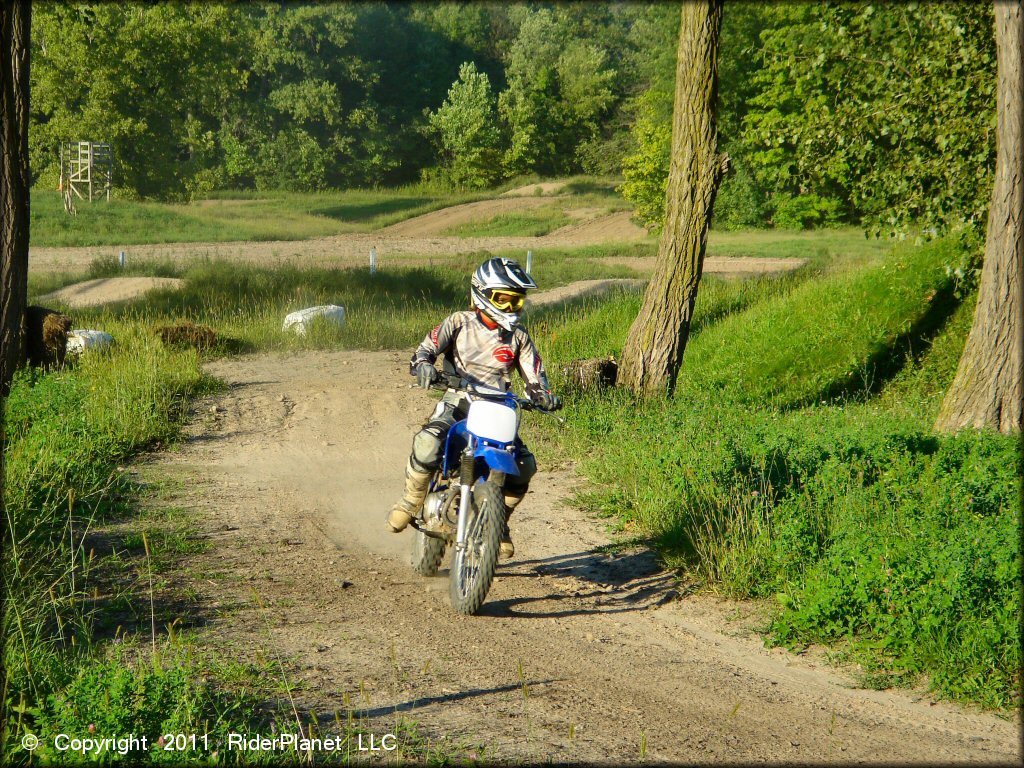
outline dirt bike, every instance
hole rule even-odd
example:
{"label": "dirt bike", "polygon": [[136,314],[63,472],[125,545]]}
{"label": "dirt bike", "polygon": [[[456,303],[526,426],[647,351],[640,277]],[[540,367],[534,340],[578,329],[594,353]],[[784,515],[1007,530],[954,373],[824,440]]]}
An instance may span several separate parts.
{"label": "dirt bike", "polygon": [[465,381],[453,376],[445,376],[431,387],[442,390],[452,389],[465,393],[470,402],[467,417],[449,428],[441,465],[434,475],[419,515],[411,524],[414,528],[413,565],[417,573],[426,576],[436,575],[449,544],[453,550],[449,579],[450,603],[459,614],[469,615],[476,613],[484,602],[494,577],[505,520],[503,485],[507,474],[519,475],[516,459],[519,445],[518,430],[521,412],[527,410],[550,413],[513,393],[468,386]]}

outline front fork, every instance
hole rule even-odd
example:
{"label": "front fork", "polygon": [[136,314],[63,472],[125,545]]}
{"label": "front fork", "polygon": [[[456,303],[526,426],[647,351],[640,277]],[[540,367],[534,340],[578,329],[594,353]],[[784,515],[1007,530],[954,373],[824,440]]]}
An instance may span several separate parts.
{"label": "front fork", "polygon": [[[461,456],[460,469],[460,499],[455,542],[455,549],[464,550],[466,546],[466,534],[472,502],[471,496],[475,478],[474,438],[470,436],[468,444]],[[489,479],[500,486],[504,484],[504,474],[495,470],[491,470]]]}
{"label": "front fork", "polygon": [[460,471],[460,500],[455,543],[455,549],[460,550],[465,549],[466,532],[471,504],[471,496],[474,479],[475,460],[474,453],[474,441],[471,436],[461,458]]}

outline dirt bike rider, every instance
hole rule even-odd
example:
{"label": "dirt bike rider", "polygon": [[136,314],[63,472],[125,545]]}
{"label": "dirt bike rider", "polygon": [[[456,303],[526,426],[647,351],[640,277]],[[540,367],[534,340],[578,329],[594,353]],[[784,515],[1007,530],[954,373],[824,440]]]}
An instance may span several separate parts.
{"label": "dirt bike rider", "polygon": [[[478,267],[471,280],[471,297],[474,309],[451,314],[424,338],[412,356],[409,369],[421,387],[427,388],[440,377],[433,363],[442,355],[444,373],[457,375],[474,385],[504,391],[510,389],[509,372],[516,367],[526,384],[526,395],[537,405],[547,410],[561,409],[561,402],[550,390],[547,377],[535,345],[524,327],[518,324],[527,291],[538,286],[516,261],[504,258],[491,258]],[[405,491],[401,500],[394,505],[387,518],[387,529],[400,533],[419,514],[432,476],[441,463],[447,431],[457,422],[467,417],[468,401],[463,393],[449,388],[422,429],[415,435],[405,474]],[[505,519],[500,556],[507,559],[515,553],[506,522],[528,490],[529,482],[536,471],[535,457],[524,445],[520,445],[517,461],[520,475],[507,474],[504,487]]]}

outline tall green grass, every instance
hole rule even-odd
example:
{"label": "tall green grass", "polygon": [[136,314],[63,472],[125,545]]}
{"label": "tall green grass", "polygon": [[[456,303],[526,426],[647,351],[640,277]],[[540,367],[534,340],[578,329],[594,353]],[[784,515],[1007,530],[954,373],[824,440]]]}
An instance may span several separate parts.
{"label": "tall green grass", "polygon": [[[492,254],[481,252],[465,254],[454,267],[381,269],[373,276],[364,268],[333,269],[293,267],[266,268],[235,264],[222,260],[203,260],[182,268],[171,264],[135,264],[122,271],[113,259],[95,262],[87,277],[101,278],[129,274],[156,274],[184,279],[184,287],[151,291],[144,299],[108,308],[68,310],[77,326],[105,330],[110,323],[130,322],[146,327],[185,320],[215,327],[223,342],[217,348],[223,353],[246,351],[318,348],[363,348],[376,349],[415,346],[425,334],[449,313],[469,307],[469,282],[472,270]],[[628,267],[604,264],[596,260],[554,254],[538,262],[534,276],[544,287],[556,287],[576,280],[597,277],[632,277],[637,274]],[[304,338],[282,329],[283,318],[292,311],[322,304],[336,304],[346,307],[347,321],[343,329],[323,325]]]}
{"label": "tall green grass", "polygon": [[[926,676],[940,694],[1000,708],[1014,704],[1020,664],[1017,612],[1020,571],[1018,481],[1022,469],[1017,441],[994,433],[938,435],[931,428],[941,394],[951,379],[969,325],[973,296],[960,306],[943,267],[966,245],[950,239],[923,247],[902,246],[882,261],[848,264],[847,271],[804,274],[752,283],[704,282],[675,398],[641,403],[623,392],[569,393],[569,430],[545,433],[539,453],[571,455],[597,486],[581,502],[658,541],[666,560],[707,586],[738,597],[768,597],[777,602],[770,637],[787,644],[827,641],[847,648],[866,668],[865,682],[882,686]],[[567,311],[550,317],[538,340],[556,372],[565,359],[618,352],[639,302],[637,294],[623,294],[588,312]]]}
{"label": "tall green grass", "polygon": [[12,544],[4,570],[7,595],[7,645],[3,650],[8,679],[2,703],[8,713],[8,731],[1,735],[8,758],[28,761],[27,753],[13,754],[25,733],[49,740],[69,721],[59,713],[70,705],[64,697],[87,675],[99,675],[91,685],[94,698],[74,701],[75,712],[95,711],[104,704],[111,713],[125,707],[149,706],[151,716],[166,725],[200,726],[199,718],[213,716],[229,705],[223,698],[188,681],[202,676],[196,665],[181,664],[172,672],[159,665],[141,668],[148,681],[136,700],[111,702],[108,673],[131,674],[96,637],[97,589],[105,567],[95,552],[94,527],[126,514],[134,491],[128,477],[118,466],[142,448],[173,438],[189,398],[209,385],[200,374],[195,353],[169,351],[138,328],[118,325],[116,349],[84,356],[78,365],[58,373],[20,372],[6,402],[6,521]]}

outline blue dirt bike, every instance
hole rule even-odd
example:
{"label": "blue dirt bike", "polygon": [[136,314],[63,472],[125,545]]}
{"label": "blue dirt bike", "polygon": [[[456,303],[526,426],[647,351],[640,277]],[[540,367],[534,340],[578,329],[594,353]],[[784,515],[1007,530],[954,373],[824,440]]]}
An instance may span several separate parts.
{"label": "blue dirt bike", "polygon": [[506,475],[519,473],[516,460],[519,447],[518,430],[521,412],[527,410],[551,413],[512,393],[472,387],[457,377],[447,376],[432,388],[464,392],[469,402],[467,418],[453,425],[447,435],[442,463],[434,476],[419,515],[412,523],[414,529],[413,565],[417,573],[426,576],[436,575],[449,544],[453,549],[449,580],[450,603],[459,614],[469,615],[476,613],[484,602],[494,577],[505,520],[505,510],[502,490]]}

